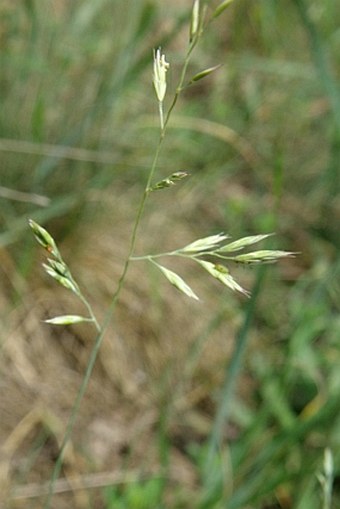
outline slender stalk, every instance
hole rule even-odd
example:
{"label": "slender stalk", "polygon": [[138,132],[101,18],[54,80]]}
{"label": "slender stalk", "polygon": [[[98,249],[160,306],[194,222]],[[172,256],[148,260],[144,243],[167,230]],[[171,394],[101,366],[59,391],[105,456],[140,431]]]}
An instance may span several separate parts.
{"label": "slender stalk", "polygon": [[[69,279],[73,282],[74,286],[78,289],[77,295],[86,308],[89,314],[89,321],[92,321],[98,333],[100,332],[101,328],[99,323],[94,313],[91,305],[81,291],[77,283],[73,277],[72,274],[69,274]],[[66,265],[63,259],[61,258],[62,263]]]}
{"label": "slender stalk", "polygon": [[164,128],[164,117],[163,106],[163,102],[161,101],[159,101],[159,112],[160,122],[161,130],[165,129]]}
{"label": "slender stalk", "polygon": [[195,46],[196,46],[197,40],[193,40],[190,44],[185,60],[182,70],[178,86],[177,86],[175,94],[172,102],[167,113],[164,125],[163,132],[166,128],[170,118],[172,112],[177,102],[179,96],[183,89],[183,87],[187,71],[188,66],[190,61],[190,57]]}
{"label": "slender stalk", "polygon": [[91,320],[96,328],[98,333],[100,332],[101,328],[99,323],[94,313],[90,304],[81,292],[79,295],[80,300],[83,302],[83,303],[88,311]]}
{"label": "slender stalk", "polygon": [[204,251],[196,253],[183,253],[181,249],[173,251],[153,254],[138,256],[131,256],[130,259],[132,261],[140,261],[147,260],[151,261],[156,258],[176,256],[180,257],[184,257],[194,259],[198,259],[205,256],[211,256],[225,260],[230,261],[235,261],[234,257],[230,256],[221,255],[216,251]]}
{"label": "slender stalk", "polygon": [[148,189],[156,168],[162,143],[164,138],[164,129],[160,137],[148,178],[137,212],[130,240],[128,252],[121,275],[118,282],[117,288],[112,297],[110,305],[105,317],[102,327],[99,327],[99,332],[96,338],[81,385],[71,412],[60,449],[60,452],[57,459],[52,473],[48,496],[43,509],[50,509],[56,481],[59,476],[66,447],[72,433],[82,400],[87,388],[99,351],[107,330],[112,319],[117,302],[124,284],[125,279],[127,274],[130,262],[130,258],[133,252],[136,240],[138,230],[144,209],[148,194]]}
{"label": "slender stalk", "polygon": [[106,332],[112,320],[118,299],[122,290],[132,257],[135,246],[138,231],[146,203],[149,193],[149,189],[154,176],[165,135],[167,125],[180,93],[181,93],[187,70],[191,54],[195,45],[191,43],[186,56],[178,86],[173,100],[169,109],[161,131],[158,143],[142,196],[140,201],[130,239],[128,251],[119,281],[104,319],[102,326],[100,326],[95,318],[90,305],[82,295],[81,299],[89,311],[91,317],[98,330],[98,334],[91,352],[84,376],[73,406],[71,412],[60,448],[60,451],[53,470],[49,486],[49,490],[44,509],[50,509],[55,485],[60,473],[66,447],[72,434],[81,403],[89,383],[96,360]]}
{"label": "slender stalk", "polygon": [[186,256],[178,251],[170,251],[172,252],[167,252],[154,254],[150,255],[135,256],[131,256],[130,259],[132,261],[144,261],[146,260],[151,261],[156,258],[158,258],[170,256]]}
{"label": "slender stalk", "polygon": [[327,448],[324,454],[324,471],[323,475],[319,479],[321,483],[323,490],[323,502],[322,509],[331,509],[332,501],[332,494],[334,475],[334,471],[333,459],[331,450]]}

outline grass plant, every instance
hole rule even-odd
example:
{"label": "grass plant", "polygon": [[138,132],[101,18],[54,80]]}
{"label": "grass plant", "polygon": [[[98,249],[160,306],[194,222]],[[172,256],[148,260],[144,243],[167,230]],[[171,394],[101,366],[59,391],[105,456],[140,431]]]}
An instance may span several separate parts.
{"label": "grass plant", "polygon": [[[187,257],[201,265],[214,277],[234,291],[248,294],[234,279],[227,268],[222,265],[203,260],[202,257],[208,256],[227,261],[247,264],[273,262],[293,254],[285,251],[265,250],[230,256],[230,253],[237,252],[266,238],[268,235],[248,236],[221,246],[227,236],[223,234],[214,235],[197,240],[180,249],[167,253],[137,257],[133,256],[139,227],[149,193],[167,187],[186,176],[184,173],[175,173],[153,185],[152,184],[157,167],[160,152],[166,132],[166,128],[179,96],[184,88],[191,54],[203,33],[205,12],[195,0],[191,18],[189,45],[178,85],[172,102],[164,120],[163,105],[166,89],[166,73],[169,66],[159,48],[154,53],[154,63],[153,82],[159,106],[160,136],[133,227],[128,252],[116,290],[112,297],[110,306],[102,326],[100,326],[89,303],[80,290],[68,267],[62,258],[53,238],[46,230],[30,219],[30,225],[37,240],[53,258],[48,258],[48,264],[44,264],[45,271],[58,282],[76,294],[88,310],[89,316],[63,315],[46,320],[46,322],[55,325],[68,325],[82,322],[92,322],[98,331],[82,383],[72,410],[52,476],[49,494],[45,505],[46,509],[50,508],[54,490],[54,485],[61,471],[64,453],[73,430],[81,402],[87,388],[100,347],[115,310],[131,261],[146,259],[159,268],[172,285],[188,296],[197,300],[197,296],[179,275],[159,264],[155,259],[161,256],[172,256]],[[229,397],[224,399],[225,403],[221,407],[221,412],[217,415],[216,426],[213,430],[213,441],[221,442],[221,431],[225,418],[225,410]],[[209,75],[217,69],[214,67],[198,73],[188,82],[191,84]],[[232,2],[228,1],[220,4],[213,13],[211,19],[218,17]],[[239,371],[241,347],[235,357],[232,373]],[[233,391],[233,380],[227,380],[227,391]],[[211,467],[211,459],[207,461],[208,471]],[[242,337],[246,337],[246,333],[242,333]],[[244,340],[238,344],[244,345]]]}
{"label": "grass plant", "polygon": [[[338,15],[331,2],[293,0],[284,6],[272,0],[191,2],[177,5],[145,1],[25,3],[16,9],[7,1],[0,7],[4,15],[1,89],[4,102],[0,123],[3,163],[1,173],[1,304],[3,359],[0,366],[5,389],[1,398],[1,503],[11,509],[37,507],[155,508],[246,509],[329,509],[338,505],[339,382],[338,367],[339,311],[338,172]],[[37,269],[37,252],[27,233],[27,218],[36,237],[45,250],[44,269],[54,282],[41,284]],[[115,472],[96,472],[95,460],[104,455],[100,448],[91,453],[95,426],[113,459],[102,462]],[[135,418],[137,423],[129,436],[128,429]],[[185,58],[182,46],[189,40]],[[156,149],[150,166],[151,147]],[[267,234],[278,231],[278,239]]]}

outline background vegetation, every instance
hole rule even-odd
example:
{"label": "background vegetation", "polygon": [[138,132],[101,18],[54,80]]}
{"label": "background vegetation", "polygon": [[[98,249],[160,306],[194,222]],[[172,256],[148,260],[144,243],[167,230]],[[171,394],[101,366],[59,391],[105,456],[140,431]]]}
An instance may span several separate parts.
{"label": "background vegetation", "polygon": [[[141,509],[145,508],[312,509],[330,507],[317,476],[323,469],[324,448],[329,447],[334,459],[333,508],[340,506],[338,481],[340,430],[340,298],[339,218],[340,104],[339,77],[340,51],[339,12],[336,1],[298,0],[237,0],[213,23],[193,55],[189,75],[222,62],[222,68],[183,94],[170,124],[158,173],[160,179],[176,171],[188,171],[192,177],[176,187],[154,193],[145,214],[137,248],[138,253],[164,251],[222,231],[234,237],[276,231],[270,245],[302,254],[265,270],[237,269],[236,274],[246,288],[254,287],[252,301],[236,296],[190,266],[173,265],[202,297],[201,303],[191,302],[142,262],[134,264],[111,328],[103,346],[66,455],[53,503],[55,508]],[[191,2],[142,0],[2,1],[0,6],[1,74],[0,148],[1,152],[0,187],[1,354],[0,482],[4,507],[25,509],[43,507],[46,488],[74,399],[81,382],[93,339],[93,331],[80,325],[69,328],[50,327],[42,322],[50,316],[77,311],[77,302],[43,275],[41,254],[26,225],[29,216],[52,231],[70,267],[85,289],[99,316],[103,315],[120,273],[135,211],[157,141],[157,106],[151,83],[152,49],[161,45],[171,63],[169,93],[174,92],[187,43]],[[208,2],[210,9],[221,2]]]}

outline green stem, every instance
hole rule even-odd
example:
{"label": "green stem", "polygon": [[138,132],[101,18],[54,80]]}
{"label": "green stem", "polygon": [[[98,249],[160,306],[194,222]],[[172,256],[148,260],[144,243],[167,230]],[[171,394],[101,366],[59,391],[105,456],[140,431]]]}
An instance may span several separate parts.
{"label": "green stem", "polygon": [[163,102],[161,101],[159,101],[159,110],[160,122],[161,130],[165,129],[164,128],[164,119],[163,106]]}
{"label": "green stem", "polygon": [[91,320],[96,328],[98,333],[100,332],[101,328],[99,323],[95,316],[95,315],[90,304],[81,292],[79,295],[79,297],[80,299],[85,306],[88,311]]}
{"label": "green stem", "polygon": [[144,255],[140,256],[131,256],[130,259],[132,261],[141,261],[146,260],[151,261],[152,259],[164,257],[176,256],[189,258],[195,260],[200,258],[204,256],[211,256],[215,257],[229,261],[235,261],[234,257],[221,255],[215,251],[205,251],[199,252],[194,254],[189,252],[185,253],[180,249],[169,252],[165,252],[161,253]]}
{"label": "green stem", "polygon": [[[77,295],[86,308],[90,316],[89,321],[92,321],[94,325],[97,330],[97,332],[100,332],[101,328],[99,323],[96,317],[90,304],[86,298],[81,291],[77,283],[73,277],[70,271],[68,269],[68,276],[71,281],[76,289],[77,289]],[[60,254],[60,262],[67,267],[66,263],[65,263]]]}
{"label": "green stem", "polygon": [[132,253],[134,249],[138,230],[144,209],[148,194],[148,189],[156,168],[162,143],[164,138],[164,130],[163,128],[159,141],[142,198],[138,208],[134,225],[130,240],[128,252],[118,284],[105,317],[102,327],[98,325],[99,331],[92,350],[84,376],[74,404],[71,413],[57,459],[52,473],[48,496],[44,508],[50,509],[56,481],[59,476],[66,446],[71,436],[83,397],[87,388],[100,348],[109,325],[112,319],[115,308],[122,289],[129,266]]}
{"label": "green stem", "polygon": [[167,252],[163,253],[153,254],[138,256],[131,256],[130,259],[132,261],[142,261],[144,260],[151,261],[156,258],[159,258],[169,256],[181,256],[179,252],[177,251],[173,251],[171,252]]}
{"label": "green stem", "polygon": [[179,96],[183,89],[183,87],[187,71],[188,66],[190,61],[190,57],[195,46],[196,46],[197,40],[191,42],[188,50],[182,70],[178,86],[177,86],[175,94],[172,102],[167,113],[166,118],[164,123],[164,127],[163,131],[165,130],[169,121],[172,112],[177,102]]}
{"label": "green stem", "polygon": [[156,169],[168,122],[172,111],[177,101],[183,85],[190,57],[195,44],[191,44],[188,50],[178,86],[172,103],[169,109],[163,126],[160,135],[153,161],[139,206],[137,210],[136,217],[130,239],[130,242],[127,255],[119,281],[101,327],[95,318],[91,308],[86,299],[81,295],[81,299],[87,308],[98,330],[98,334],[89,358],[84,377],[78,392],[68,421],[63,439],[60,447],[60,451],[53,470],[50,482],[48,496],[43,509],[50,509],[55,485],[60,473],[66,447],[71,437],[80,406],[90,380],[97,357],[106,332],[112,319],[117,302],[124,284],[135,246],[138,231],[145,206],[149,193],[149,189]]}

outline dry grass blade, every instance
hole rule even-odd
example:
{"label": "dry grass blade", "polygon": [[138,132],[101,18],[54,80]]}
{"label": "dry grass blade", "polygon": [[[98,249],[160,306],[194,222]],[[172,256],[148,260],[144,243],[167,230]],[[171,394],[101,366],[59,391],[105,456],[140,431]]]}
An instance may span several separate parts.
{"label": "dry grass blade", "polygon": [[[56,481],[54,492],[58,494],[64,493],[76,490],[91,489],[99,488],[112,485],[132,483],[163,475],[161,473],[153,472],[142,475],[139,470],[132,470],[124,473],[120,471],[114,472],[102,472],[98,473],[72,477],[72,487],[70,484],[70,479],[61,478]],[[14,500],[20,499],[37,498],[48,494],[49,483],[32,483],[30,484],[21,486],[19,485],[13,487],[10,494],[10,498]]]}
{"label": "dry grass blade", "polygon": [[34,193],[28,193],[22,192],[12,189],[6,187],[0,186],[0,198],[10,199],[11,200],[29,203],[44,207],[49,206],[50,200],[48,197],[39,195]]}
{"label": "dry grass blade", "polygon": [[112,164],[117,161],[117,157],[114,153],[103,151],[99,151],[91,150],[75,147],[42,143],[35,143],[23,140],[5,139],[0,137],[0,151],[18,153],[37,155],[40,155],[62,159],[66,159],[87,162],[93,162],[101,164]]}

